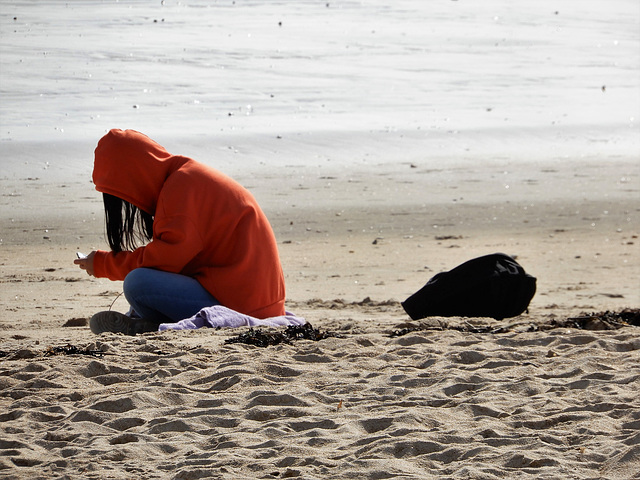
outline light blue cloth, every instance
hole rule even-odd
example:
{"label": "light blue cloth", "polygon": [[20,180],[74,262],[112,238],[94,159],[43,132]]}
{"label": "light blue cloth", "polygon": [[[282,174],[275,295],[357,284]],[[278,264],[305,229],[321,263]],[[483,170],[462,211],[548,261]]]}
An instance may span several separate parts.
{"label": "light blue cloth", "polygon": [[306,324],[306,320],[289,312],[282,316],[260,319],[237,312],[221,305],[215,305],[201,309],[195,316],[173,323],[164,323],[159,325],[159,331],[172,330],[183,330],[196,329],[204,327],[216,328],[223,327],[235,328],[245,326],[249,327],[260,326],[279,326],[302,325]]}

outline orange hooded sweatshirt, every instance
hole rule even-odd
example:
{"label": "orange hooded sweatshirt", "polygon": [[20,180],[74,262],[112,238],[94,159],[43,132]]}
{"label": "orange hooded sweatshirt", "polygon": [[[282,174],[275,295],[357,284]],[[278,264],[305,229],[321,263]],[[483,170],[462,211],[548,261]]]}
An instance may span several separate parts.
{"label": "orange hooded sweatshirt", "polygon": [[259,318],[284,315],[285,285],[274,233],[266,217],[253,196],[238,183],[221,173],[190,158],[170,154],[161,146],[137,131],[113,129],[100,140],[95,151],[93,179],[97,191],[117,196],[154,216],[153,238],[147,245],[130,252],[97,251],[94,258],[94,275],[120,281],[135,268],[146,267],[193,277],[223,305],[239,312]]}

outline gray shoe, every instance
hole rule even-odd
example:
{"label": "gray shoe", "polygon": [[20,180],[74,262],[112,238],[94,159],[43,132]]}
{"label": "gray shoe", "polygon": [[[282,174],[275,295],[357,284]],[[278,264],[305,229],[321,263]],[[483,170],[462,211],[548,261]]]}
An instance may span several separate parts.
{"label": "gray shoe", "polygon": [[103,311],[92,316],[89,323],[91,331],[95,334],[100,334],[105,332],[118,333],[122,333],[128,335],[135,335],[139,333],[144,333],[158,330],[158,325],[144,320],[140,318],[133,318],[121,313],[113,311]]}

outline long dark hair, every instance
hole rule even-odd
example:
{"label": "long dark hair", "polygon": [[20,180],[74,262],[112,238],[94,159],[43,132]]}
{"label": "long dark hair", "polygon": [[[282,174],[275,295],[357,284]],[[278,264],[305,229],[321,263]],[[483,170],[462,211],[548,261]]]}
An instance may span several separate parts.
{"label": "long dark hair", "polygon": [[106,229],[107,239],[110,247],[113,252],[132,251],[151,240],[153,236],[153,216],[141,210],[137,207],[128,202],[110,194],[103,193],[103,198],[105,210]]}

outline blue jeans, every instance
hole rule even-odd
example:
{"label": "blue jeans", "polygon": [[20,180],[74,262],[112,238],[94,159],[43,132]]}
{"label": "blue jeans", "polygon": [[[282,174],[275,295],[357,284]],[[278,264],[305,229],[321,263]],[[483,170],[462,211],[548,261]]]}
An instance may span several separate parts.
{"label": "blue jeans", "polygon": [[145,320],[160,323],[173,323],[192,316],[205,307],[220,304],[196,279],[187,276],[148,268],[139,268],[130,272],[126,277],[123,285],[124,295],[134,311]]}

